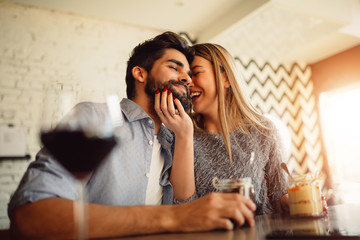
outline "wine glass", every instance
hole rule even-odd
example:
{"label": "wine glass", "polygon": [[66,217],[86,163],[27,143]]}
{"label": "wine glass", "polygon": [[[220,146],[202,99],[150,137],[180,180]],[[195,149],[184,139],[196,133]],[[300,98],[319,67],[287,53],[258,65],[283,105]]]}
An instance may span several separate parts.
{"label": "wine glass", "polygon": [[76,180],[79,196],[78,200],[74,202],[74,221],[78,229],[78,239],[87,239],[88,227],[85,185],[89,177],[94,170],[110,152],[116,144],[116,140],[114,134],[114,127],[118,126],[122,124],[121,111],[119,101],[116,95],[107,96],[106,104],[97,105],[97,110],[100,109],[101,115],[89,115],[89,110],[91,103],[86,103],[78,104],[74,108],[75,98],[73,93],[64,91],[48,90],[46,93],[40,133],[40,139],[49,152],[63,167],[69,171]]}

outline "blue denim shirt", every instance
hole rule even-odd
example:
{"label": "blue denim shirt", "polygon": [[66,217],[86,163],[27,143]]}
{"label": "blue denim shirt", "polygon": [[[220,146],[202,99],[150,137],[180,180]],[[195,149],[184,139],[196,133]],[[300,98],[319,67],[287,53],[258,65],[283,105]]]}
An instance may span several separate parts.
{"label": "blue denim shirt", "polygon": [[[135,103],[128,99],[121,100],[121,106],[124,118],[124,125],[115,129],[115,134],[119,142],[108,156],[102,163],[93,173],[87,184],[88,200],[92,203],[107,205],[120,205],[124,206],[135,205],[144,205],[148,180],[147,173],[149,172],[153,146],[154,136],[154,121]],[[15,208],[21,205],[47,198],[59,197],[74,200],[78,198],[78,194],[74,180],[70,174],[55,160],[46,152],[46,149],[41,149],[37,155],[36,160],[30,164],[21,181],[17,189],[11,199],[8,208],[9,217]],[[163,195],[162,204],[173,204],[173,190],[169,177],[172,162],[174,135],[162,124],[157,135],[159,141],[161,145],[161,153],[164,157],[164,166],[159,181],[160,184],[163,188]],[[106,104],[88,103],[81,103],[77,106],[83,109],[89,119],[102,119],[101,115]]]}

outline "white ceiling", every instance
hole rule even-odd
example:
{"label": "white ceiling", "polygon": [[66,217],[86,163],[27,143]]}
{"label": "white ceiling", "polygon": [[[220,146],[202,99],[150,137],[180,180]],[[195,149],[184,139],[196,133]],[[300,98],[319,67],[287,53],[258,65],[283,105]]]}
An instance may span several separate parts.
{"label": "white ceiling", "polygon": [[360,43],[360,0],[150,0],[16,0],[7,0],[37,7],[46,8],[117,21],[128,24],[152,28],[160,30],[168,30],[188,33],[190,37],[201,42],[207,41],[220,43],[230,50],[234,55],[267,60],[282,61],[304,61],[308,63],[312,63],[352,47]]}

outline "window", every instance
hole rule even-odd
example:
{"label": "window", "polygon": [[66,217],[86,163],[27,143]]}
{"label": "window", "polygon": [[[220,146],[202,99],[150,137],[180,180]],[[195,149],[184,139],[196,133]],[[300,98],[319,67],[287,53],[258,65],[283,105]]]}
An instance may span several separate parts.
{"label": "window", "polygon": [[349,88],[325,92],[320,95],[320,115],[325,147],[327,154],[330,174],[332,178],[337,197],[341,202],[348,203],[354,203],[359,201],[360,197],[360,109],[360,86],[353,86]]}

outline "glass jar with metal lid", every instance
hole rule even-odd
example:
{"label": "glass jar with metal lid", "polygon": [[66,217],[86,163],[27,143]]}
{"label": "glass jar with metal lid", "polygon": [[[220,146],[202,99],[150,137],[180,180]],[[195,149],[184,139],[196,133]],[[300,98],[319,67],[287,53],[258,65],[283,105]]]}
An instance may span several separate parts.
{"label": "glass jar with metal lid", "polygon": [[220,179],[216,177],[213,180],[213,185],[219,192],[228,193],[238,193],[250,199],[254,202],[255,200],[254,192],[254,188],[252,184],[252,181],[250,177],[240,178],[224,179]]}

